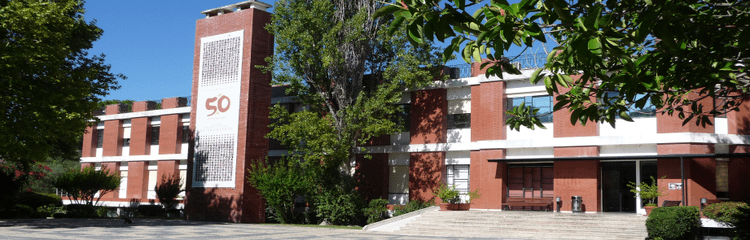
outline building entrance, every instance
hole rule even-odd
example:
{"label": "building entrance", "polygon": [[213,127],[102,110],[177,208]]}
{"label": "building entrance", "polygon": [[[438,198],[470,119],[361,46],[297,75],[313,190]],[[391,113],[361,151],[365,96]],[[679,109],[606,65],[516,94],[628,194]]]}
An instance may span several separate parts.
{"label": "building entrance", "polygon": [[[508,188],[507,196],[510,197],[536,198],[543,197],[554,197],[554,170],[552,164],[534,164],[532,165],[508,164]],[[515,210],[540,210],[539,207],[516,207],[519,209],[512,209]]]}
{"label": "building entrance", "polygon": [[601,162],[602,176],[602,211],[607,212],[616,212],[645,213],[640,197],[637,197],[635,193],[631,192],[631,188],[627,185],[632,182],[637,183],[645,181],[650,182],[651,176],[656,176],[656,161],[622,161],[618,162]]}

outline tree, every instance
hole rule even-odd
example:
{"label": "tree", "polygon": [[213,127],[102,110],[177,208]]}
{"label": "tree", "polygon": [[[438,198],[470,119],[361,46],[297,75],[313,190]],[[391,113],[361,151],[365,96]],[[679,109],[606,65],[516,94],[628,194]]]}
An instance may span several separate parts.
{"label": "tree", "polygon": [[400,127],[391,120],[397,108],[393,104],[398,102],[403,89],[421,86],[435,79],[431,72],[436,62],[430,45],[410,45],[403,34],[391,35],[387,33],[388,18],[372,18],[373,13],[384,4],[374,0],[281,0],[276,3],[272,23],[266,27],[275,36],[276,48],[267,69],[273,73],[274,84],[288,84],[287,94],[294,96],[307,107],[305,111],[291,113],[284,107],[277,105],[272,109],[271,116],[274,120],[269,137],[279,140],[293,154],[286,157],[303,163],[304,170],[311,172],[319,185],[323,186],[323,191],[350,192],[354,187],[353,173],[354,169],[353,157],[371,137],[397,132]]}
{"label": "tree", "polygon": [[154,187],[154,190],[160,203],[162,204],[165,210],[169,211],[173,209],[177,206],[177,200],[175,200],[183,190],[182,191],[183,183],[181,177],[177,174],[170,176],[166,175],[162,175],[162,179],[160,183]]}
{"label": "tree", "polygon": [[28,168],[33,160],[41,161],[50,156],[75,156],[80,145],[78,141],[97,107],[97,102],[110,91],[118,88],[117,79],[125,79],[123,75],[110,73],[110,66],[104,63],[104,56],[89,56],[87,51],[102,34],[102,30],[92,22],[84,21],[84,1],[72,0],[46,1],[31,0],[0,0],[0,115],[0,158],[8,162],[19,163]]}
{"label": "tree", "polygon": [[312,188],[311,184],[310,174],[306,173],[298,164],[283,159],[272,163],[267,161],[258,161],[251,165],[250,173],[246,180],[255,188],[257,189],[262,197],[267,200],[265,202],[272,213],[272,218],[281,223],[294,223],[295,217],[295,201],[298,196],[303,196],[309,194]]}
{"label": "tree", "polygon": [[[117,189],[120,184],[121,178],[117,172],[112,172],[105,168],[101,169],[100,171],[96,171],[94,167],[90,166],[79,170],[75,169],[67,172],[59,176],[55,181],[53,186],[67,193],[71,200],[77,204],[83,204],[92,206],[98,203],[102,196]],[[99,194],[97,198],[97,193]]]}
{"label": "tree", "polygon": [[[545,34],[551,34],[559,45],[548,55],[545,67],[534,72],[531,78],[532,84],[543,81],[550,95],[559,94],[554,110],[569,108],[572,123],[607,122],[614,126],[617,117],[631,121],[628,111],[653,104],[661,114],[677,114],[686,124],[692,120],[697,124],[710,124],[711,116],[737,110],[747,96],[750,82],[745,69],[748,59],[748,30],[750,6],[746,1],[718,0],[583,0],[574,1],[554,0],[524,0],[512,5],[505,0],[494,0],[483,6],[477,6],[483,1],[473,0],[457,0],[440,5],[439,0],[400,0],[379,10],[378,15],[395,15],[392,31],[402,23],[407,26],[410,39],[416,43],[430,40],[451,41],[443,55],[444,61],[455,52],[460,54],[466,62],[479,61],[485,55],[490,61],[482,66],[487,68],[487,74],[502,77],[503,73],[518,74],[503,52],[513,46],[532,47],[535,41],[546,42]],[[517,118],[509,118],[508,123],[512,127],[542,125],[533,119],[535,112],[527,107],[509,111]],[[473,6],[479,7],[472,15],[466,11]]]}

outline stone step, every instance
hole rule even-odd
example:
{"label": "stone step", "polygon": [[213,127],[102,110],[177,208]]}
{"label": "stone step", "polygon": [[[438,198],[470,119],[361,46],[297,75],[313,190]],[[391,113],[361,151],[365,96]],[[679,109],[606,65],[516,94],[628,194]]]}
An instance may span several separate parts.
{"label": "stone step", "polygon": [[400,234],[436,236],[463,237],[510,238],[517,239],[644,239],[647,235],[645,224],[646,217],[630,214],[582,214],[514,211],[429,211],[423,213],[419,219],[407,224],[397,231]]}

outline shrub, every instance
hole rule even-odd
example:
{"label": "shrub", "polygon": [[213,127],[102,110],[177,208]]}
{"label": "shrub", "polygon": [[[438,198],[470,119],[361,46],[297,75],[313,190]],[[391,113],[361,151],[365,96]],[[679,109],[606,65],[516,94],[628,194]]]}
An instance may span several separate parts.
{"label": "shrub", "polygon": [[[55,180],[53,185],[69,194],[71,200],[77,204],[86,204],[92,206],[99,201],[100,198],[106,194],[113,191],[119,187],[120,181],[120,176],[114,172],[111,172],[106,169],[96,171],[94,167],[86,167],[80,170],[72,170],[61,175]],[[99,197],[95,198],[98,191],[99,193]]]}
{"label": "shrub", "polygon": [[167,211],[175,208],[178,202],[175,200],[182,191],[182,179],[177,175],[170,177],[169,178],[166,174],[162,176],[161,183],[155,186],[154,189],[155,192],[159,201]]}
{"label": "shrub", "polygon": [[740,207],[737,213],[735,213],[733,218],[733,222],[730,224],[734,226],[733,231],[734,239],[750,239],[750,208],[747,204],[743,207]]}
{"label": "shrub", "polygon": [[250,184],[257,189],[265,201],[270,213],[269,217],[281,223],[292,223],[295,219],[295,201],[297,197],[307,195],[312,185],[310,179],[298,164],[282,160],[272,163],[265,161],[259,161],[251,165],[247,179]]}
{"label": "shrub", "polygon": [[18,217],[21,218],[32,218],[37,217],[36,211],[34,209],[27,205],[21,204],[17,204],[15,207],[15,208],[18,213]]}
{"label": "shrub", "polygon": [[31,208],[36,209],[42,206],[52,205],[57,206],[62,206],[62,198],[54,194],[48,193],[44,193],[26,192],[21,195],[20,201]]}
{"label": "shrub", "polygon": [[86,204],[69,204],[71,205],[66,205],[65,208],[66,212],[65,217],[72,218],[97,218],[98,216],[94,207],[94,206]]}
{"label": "shrub", "polygon": [[163,208],[161,207],[163,206],[155,205],[140,205],[137,207],[137,211],[140,216],[151,217],[156,217],[161,216],[165,213]]}
{"label": "shrub", "polygon": [[364,209],[364,213],[367,218],[367,222],[368,224],[380,221],[387,218],[387,214],[388,210],[387,206],[389,201],[385,199],[374,199],[369,202],[369,207]]}
{"label": "shrub", "polygon": [[330,189],[325,189],[316,196],[315,195],[315,200],[318,216],[319,218],[324,219],[331,223],[338,225],[342,225],[352,223],[360,213],[364,201],[359,193],[354,190],[348,190],[335,186]]}
{"label": "shrub", "polygon": [[460,202],[459,192],[455,190],[455,187],[448,187],[444,184],[437,188],[435,195],[436,195],[445,203],[451,203],[455,204]]}
{"label": "shrub", "polygon": [[394,206],[394,210],[393,217],[405,214],[411,212],[415,211],[435,205],[434,201],[432,200],[425,202],[417,200],[409,201],[406,205],[402,206]]}
{"label": "shrub", "polygon": [[54,204],[50,204],[50,205],[41,206],[37,208],[37,213],[41,216],[48,217],[52,217],[57,213],[63,213],[67,212],[65,211],[63,206],[58,206]]}
{"label": "shrub", "polygon": [[[663,190],[659,188],[657,180],[651,175],[651,184],[647,183],[648,182],[643,182],[639,185],[633,182],[628,183],[627,186],[631,188],[630,191],[636,194],[634,197],[640,196],[642,200],[648,200],[648,203],[644,206],[657,206],[657,203],[654,202],[656,198],[667,195]],[[661,178],[661,179],[665,179],[666,175]]]}
{"label": "shrub", "polygon": [[704,208],[703,213],[705,216],[716,221],[725,223],[730,224],[735,221],[735,215],[739,213],[739,208],[746,208],[749,206],[743,202],[721,202],[708,205]]}
{"label": "shrub", "polygon": [[647,220],[646,225],[649,237],[652,238],[661,238],[667,240],[672,240],[693,239],[696,231],[700,229],[700,220],[699,209],[694,206],[676,206],[674,207],[664,207],[656,208],[652,211]]}

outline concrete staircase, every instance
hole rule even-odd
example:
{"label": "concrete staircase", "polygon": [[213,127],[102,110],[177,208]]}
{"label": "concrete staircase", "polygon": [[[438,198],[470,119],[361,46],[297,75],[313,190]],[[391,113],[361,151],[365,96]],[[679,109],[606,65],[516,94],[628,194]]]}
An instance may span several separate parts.
{"label": "concrete staircase", "polygon": [[528,211],[428,211],[394,232],[398,234],[426,236],[434,236],[468,238],[533,239],[636,239],[643,240],[648,236],[645,225],[646,217],[633,214],[581,214]]}

